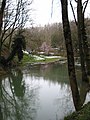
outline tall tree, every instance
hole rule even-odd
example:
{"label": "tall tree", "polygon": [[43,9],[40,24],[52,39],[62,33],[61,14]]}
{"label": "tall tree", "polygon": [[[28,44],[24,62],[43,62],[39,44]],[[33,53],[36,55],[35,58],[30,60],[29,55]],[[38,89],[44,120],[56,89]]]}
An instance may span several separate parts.
{"label": "tall tree", "polygon": [[88,81],[87,72],[86,65],[88,64],[87,61],[87,56],[86,49],[88,53],[88,48],[86,48],[86,44],[88,44],[84,42],[87,41],[86,38],[86,34],[84,22],[83,8],[82,5],[82,0],[78,0],[77,3],[77,17],[78,27],[77,25],[78,30],[78,34],[79,48],[81,61],[81,65],[82,75],[82,80],[84,81]]}
{"label": "tall tree", "polygon": [[6,0],[3,0],[1,5],[0,12],[0,36],[1,34],[2,29],[3,19],[4,11],[6,3]]}
{"label": "tall tree", "polygon": [[30,8],[33,1],[33,0],[28,1],[26,0],[17,0],[14,2],[11,0],[3,0],[1,5],[0,12],[0,54],[1,62],[0,62],[1,64],[4,59],[4,55],[2,60],[1,53],[3,50],[3,45],[5,48],[5,45],[9,46],[8,49],[11,50],[12,42],[13,38],[12,40],[13,36],[18,32],[18,29],[20,33],[21,32],[25,25],[28,20],[30,21],[32,19],[28,19],[31,17],[29,17],[29,13],[31,10]]}
{"label": "tall tree", "polygon": [[10,0],[8,1],[7,2],[5,9],[5,14],[3,18],[3,32],[1,36],[2,40],[2,44],[6,42],[10,44],[8,45],[11,46],[11,43],[14,32],[15,33],[14,31],[18,29],[20,30],[22,27],[23,29],[28,20],[30,20],[29,13],[31,9],[30,8],[33,0],[28,1],[26,0],[16,0],[18,1],[13,3],[13,2],[14,1]]}
{"label": "tall tree", "polygon": [[[82,37],[84,38],[82,40],[83,40],[83,49],[84,49],[84,55],[85,55],[86,70],[88,75],[90,75],[90,58],[89,57],[90,57],[90,51],[89,51],[89,47],[88,47],[88,40],[87,41],[86,26],[85,26],[85,18],[84,18],[85,11],[88,3],[88,4],[89,0],[86,0],[83,4],[85,4],[85,8],[84,5],[82,5],[82,0],[78,0],[77,4],[78,3],[78,5],[77,5],[77,14],[80,14],[78,16],[81,16],[81,22],[79,24],[81,24],[82,27]],[[79,10],[80,8],[81,10]],[[81,5],[80,5],[81,4]],[[80,6],[81,6],[81,7]]]}
{"label": "tall tree", "polygon": [[70,3],[72,10],[75,22],[77,26],[78,36],[78,40],[80,52],[81,64],[82,76],[82,80],[85,81],[86,80],[87,81],[88,80],[87,75],[87,74],[90,75],[90,59],[89,56],[90,58],[90,53],[88,45],[87,35],[86,31],[85,20],[85,16],[84,18],[85,11],[87,7],[89,0],[84,1],[84,2],[81,0],[75,0],[77,4],[77,21],[76,19],[75,12],[73,7],[72,0],[68,0],[70,1]]}
{"label": "tall tree", "polygon": [[1,34],[2,30],[3,20],[4,11],[6,4],[6,0],[3,0],[1,4],[0,13],[0,61],[1,59],[1,47],[2,43]]}
{"label": "tall tree", "polygon": [[75,107],[76,110],[79,110],[81,108],[80,99],[78,88],[76,78],[75,68],[74,61],[74,56],[72,42],[71,36],[71,32],[68,18],[68,1],[66,0],[61,0],[62,14],[63,29],[65,41],[67,53],[68,67],[68,71],[70,82],[72,92],[73,100]]}

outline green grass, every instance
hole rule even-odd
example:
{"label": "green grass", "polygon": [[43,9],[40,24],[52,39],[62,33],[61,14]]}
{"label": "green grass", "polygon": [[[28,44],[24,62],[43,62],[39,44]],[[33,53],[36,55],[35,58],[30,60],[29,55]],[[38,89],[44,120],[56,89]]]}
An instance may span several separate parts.
{"label": "green grass", "polygon": [[[22,60],[22,64],[31,63],[45,63],[54,62],[58,60],[60,59],[58,58],[46,58],[43,60],[36,60],[32,55],[30,56],[26,54],[25,53]],[[43,56],[43,58],[44,58],[44,57]]]}
{"label": "green grass", "polygon": [[22,63],[32,62],[35,61],[33,56],[30,56],[26,54],[24,54],[22,61]]}
{"label": "green grass", "polygon": [[79,111],[78,112],[74,112],[70,115],[64,118],[64,120],[90,120],[90,102],[85,105],[83,106],[85,107],[81,107],[83,108]]}

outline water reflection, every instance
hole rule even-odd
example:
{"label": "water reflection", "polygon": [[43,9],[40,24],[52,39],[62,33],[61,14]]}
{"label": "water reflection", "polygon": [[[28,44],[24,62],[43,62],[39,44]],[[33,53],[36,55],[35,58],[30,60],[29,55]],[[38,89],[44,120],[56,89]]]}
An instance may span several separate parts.
{"label": "water reflection", "polygon": [[82,81],[80,87],[80,94],[81,104],[82,106],[85,102],[87,96],[87,92],[88,94],[90,90],[90,86],[89,82]]}
{"label": "water reflection", "polygon": [[22,98],[24,96],[25,92],[25,81],[23,79],[23,74],[21,70],[19,68],[17,73],[16,71],[15,73],[15,70],[12,74],[12,71],[10,77],[9,81],[11,85],[12,88],[13,86],[13,92],[14,90],[15,96],[19,97],[17,98]]}
{"label": "water reflection", "polygon": [[[35,116],[36,112],[36,109],[38,108],[34,107],[35,106],[36,96],[36,89],[31,86],[32,87],[28,92],[30,92],[30,94],[25,94],[27,93],[27,89],[25,86],[25,79],[23,79],[23,74],[20,69],[19,70],[10,72],[10,73],[6,79],[4,79],[0,80],[0,119],[3,120],[34,120],[36,115]],[[28,112],[29,109],[29,114]]]}
{"label": "water reflection", "polygon": [[28,75],[33,76],[37,78],[37,77],[40,78],[38,77],[43,77],[43,79],[49,81],[50,82],[57,83],[58,81],[59,84],[63,84],[64,83],[69,84],[69,81],[67,69],[67,65],[66,64],[64,65],[61,64],[61,65],[58,63],[54,64],[50,64],[42,65],[36,65],[32,67],[31,67],[27,70],[28,71],[24,73],[26,74],[30,74]]}
{"label": "water reflection", "polygon": [[[0,116],[1,120],[63,120],[64,116],[70,113],[74,110],[73,102],[70,88],[68,76],[67,67],[66,65],[60,65],[58,62],[57,64],[41,65],[30,66],[30,67],[24,70],[19,69],[15,70],[12,70],[8,76],[6,77],[2,77],[0,81]],[[87,101],[84,99],[89,98],[87,99],[89,102],[90,98],[89,93],[87,96],[87,92],[89,92],[90,88],[90,87],[89,83],[83,83],[79,80],[80,78],[80,74],[78,70],[77,76],[78,74],[78,84],[80,95],[80,97],[83,103]]]}

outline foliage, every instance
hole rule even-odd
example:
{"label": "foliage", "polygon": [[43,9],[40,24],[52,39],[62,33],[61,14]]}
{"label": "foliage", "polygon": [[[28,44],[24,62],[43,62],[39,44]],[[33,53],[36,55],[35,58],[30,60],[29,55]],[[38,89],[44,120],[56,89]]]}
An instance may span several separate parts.
{"label": "foliage", "polygon": [[[50,48],[51,49],[52,47],[56,47],[62,51],[59,52],[64,51],[66,50],[65,46],[65,42],[63,34],[63,30],[62,23],[55,23],[51,25],[48,25],[50,24],[43,26],[45,27],[35,27],[27,28],[23,29],[25,30],[23,34],[25,36],[26,40],[26,49],[29,50],[35,50],[36,52],[40,50],[40,48],[45,41]],[[79,56],[79,49],[78,40],[77,27],[74,21],[70,21],[70,25],[72,38],[73,47],[75,55],[75,56]],[[86,19],[85,19],[87,34],[88,32],[88,37],[89,47],[90,45],[89,38],[90,30],[89,28],[90,24],[90,19],[88,18]]]}
{"label": "foliage", "polygon": [[[26,28],[24,33],[24,37],[25,36],[27,41],[26,45],[26,49],[29,50],[29,49],[32,50],[39,51],[39,50],[41,51],[40,47],[41,48],[44,42],[45,43],[46,43],[48,47],[49,45],[49,50],[50,52],[51,48],[55,46],[59,48],[65,49],[64,40],[62,30],[62,24],[60,23],[54,23],[56,24],[48,25],[50,24],[43,26],[45,27],[38,27]],[[54,42],[56,39],[56,43]]]}
{"label": "foliage", "polygon": [[22,60],[22,64],[24,64],[28,62],[33,62],[34,61],[34,57],[31,55],[25,54],[25,52]]}
{"label": "foliage", "polygon": [[90,118],[90,102],[88,103],[86,105],[85,104],[83,108],[82,106],[82,109],[80,111],[72,113],[72,114],[64,118],[64,120],[89,120]]}
{"label": "foliage", "polygon": [[25,51],[26,45],[24,36],[19,34],[20,35],[16,35],[13,42],[12,47],[11,53],[7,60],[7,63],[12,60],[15,56],[17,53],[18,59],[20,62],[23,57],[23,50],[22,52],[23,48]]}
{"label": "foliage", "polygon": [[53,48],[59,48],[60,46],[60,35],[58,33],[54,33],[51,37],[51,44]]}

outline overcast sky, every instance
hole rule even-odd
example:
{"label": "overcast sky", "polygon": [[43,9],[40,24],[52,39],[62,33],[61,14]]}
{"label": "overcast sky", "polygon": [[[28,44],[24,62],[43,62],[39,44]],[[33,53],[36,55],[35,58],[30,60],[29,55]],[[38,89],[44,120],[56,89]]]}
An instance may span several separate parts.
{"label": "overcast sky", "polygon": [[52,8],[52,0],[34,0],[33,4],[34,12],[33,11],[34,15],[34,22],[39,25],[40,23],[42,25],[54,22],[59,22],[61,18],[60,12],[61,14],[60,8],[60,4],[59,0],[55,0],[55,2],[53,4],[53,14],[51,18]]}
{"label": "overcast sky", "polygon": [[[32,7],[33,11],[32,12],[32,17],[34,25],[37,26],[41,25],[42,26],[46,24],[51,23],[62,22],[61,7],[61,5],[60,0],[53,0],[54,1],[53,4],[53,10],[52,7],[52,0],[37,0],[33,0]],[[87,7],[85,16],[90,18],[90,3],[89,1],[88,7]],[[68,5],[69,15],[69,20],[73,20],[73,16],[70,5]],[[76,9],[76,5],[74,1],[73,3],[75,11]],[[81,0],[84,1],[86,0]],[[52,13],[52,18],[51,16]],[[75,0],[71,0],[73,1]]]}
{"label": "overcast sky", "polygon": [[[33,18],[35,25],[44,25],[50,23],[61,22],[62,21],[61,10],[61,5],[60,0],[54,0],[53,5],[53,13],[51,18],[52,8],[52,0],[34,0],[33,5],[33,10],[34,8],[33,14]],[[69,8],[69,19],[72,20],[73,20],[73,17],[70,5]],[[90,5],[88,5],[88,8],[86,13],[86,17],[90,17],[90,12],[89,8],[90,10]],[[74,2],[74,6],[77,6],[75,4]]]}

